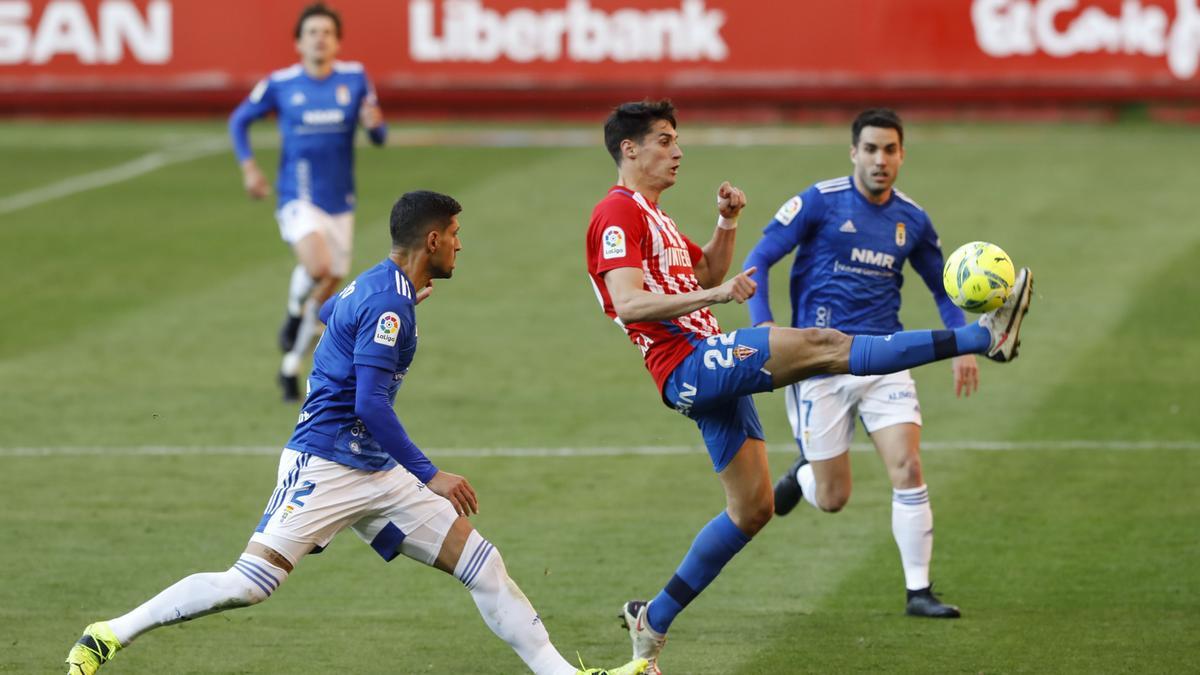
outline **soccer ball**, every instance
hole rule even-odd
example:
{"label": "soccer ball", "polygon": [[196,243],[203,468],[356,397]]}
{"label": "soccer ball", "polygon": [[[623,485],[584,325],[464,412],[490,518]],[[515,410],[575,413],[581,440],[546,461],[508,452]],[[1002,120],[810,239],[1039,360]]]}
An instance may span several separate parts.
{"label": "soccer ball", "polygon": [[944,288],[954,304],[969,312],[984,313],[998,308],[1010,294],[1015,278],[1015,270],[1010,258],[999,246],[987,242],[977,241],[965,244],[953,252],[946,262],[943,274]]}

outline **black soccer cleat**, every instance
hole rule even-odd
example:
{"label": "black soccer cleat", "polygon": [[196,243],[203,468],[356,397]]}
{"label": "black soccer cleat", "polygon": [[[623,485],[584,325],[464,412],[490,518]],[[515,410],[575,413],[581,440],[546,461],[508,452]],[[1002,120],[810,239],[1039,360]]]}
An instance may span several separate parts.
{"label": "black soccer cleat", "polygon": [[786,473],[777,480],[774,487],[774,514],[780,516],[784,516],[791,512],[803,497],[802,489],[797,480],[795,475],[799,468],[808,463],[802,451],[798,458],[790,467]]}
{"label": "black soccer cleat", "polygon": [[279,347],[282,353],[289,353],[294,349],[301,321],[301,317],[297,316],[291,316],[289,313],[286,317],[279,331],[278,340]]}
{"label": "black soccer cleat", "polygon": [[923,589],[907,591],[907,599],[906,614],[910,616],[951,619],[961,617],[960,609],[956,606],[943,603],[932,591],[932,585]]}
{"label": "black soccer cleat", "polygon": [[278,382],[282,392],[282,401],[285,403],[297,403],[301,400],[300,397],[298,377],[294,375],[290,376],[278,373]]}

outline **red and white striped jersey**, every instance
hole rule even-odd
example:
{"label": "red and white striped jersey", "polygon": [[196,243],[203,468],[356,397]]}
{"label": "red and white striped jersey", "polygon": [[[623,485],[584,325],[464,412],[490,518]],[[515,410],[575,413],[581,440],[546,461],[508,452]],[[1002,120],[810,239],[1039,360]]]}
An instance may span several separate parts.
{"label": "red and white striped jersey", "polygon": [[669,321],[622,323],[617,316],[603,278],[605,273],[615,268],[632,267],[642,270],[644,290],[654,293],[672,295],[702,290],[694,272],[694,265],[703,255],[701,248],[682,234],[670,217],[640,194],[615,185],[593,211],[586,240],[586,256],[589,275],[603,311],[619,325],[642,351],[647,368],[661,390],[666,379],[676,366],[694,350],[694,343],[720,333],[719,323],[707,307]]}

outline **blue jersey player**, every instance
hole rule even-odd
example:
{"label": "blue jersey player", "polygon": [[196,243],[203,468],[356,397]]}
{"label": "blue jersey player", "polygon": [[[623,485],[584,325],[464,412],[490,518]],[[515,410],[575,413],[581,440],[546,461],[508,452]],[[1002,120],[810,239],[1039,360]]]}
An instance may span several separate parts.
{"label": "blue jersey player", "polygon": [[386,129],[373,87],[360,63],[336,61],[342,33],[340,15],[319,2],[302,10],[293,32],[300,63],[275,72],[260,82],[231,116],[229,126],[236,155],[242,169],[245,189],[252,198],[261,199],[271,192],[253,156],[247,131],[252,122],[274,112],[277,117],[282,144],[276,187],[278,198],[276,216],[283,240],[292,247],[298,262],[292,273],[288,291],[287,314],[278,339],[284,355],[278,379],[286,401],[298,401],[300,363],[317,334],[317,311],[350,270],[355,205],[354,148],[356,129],[361,123],[373,144],[382,145],[386,139]]}
{"label": "blue jersey player", "polygon": [[[315,352],[309,392],[296,427],[280,458],[276,487],[242,555],[224,572],[189,575],[122,617],[89,625],[68,656],[69,674],[91,675],[119,650],[150,629],[264,601],[278,589],[305,555],[320,552],[340,530],[351,529],[386,562],[403,555],[453,575],[467,588],[488,628],[511,646],[534,674],[573,675],[580,673],[557,652],[531,603],[508,575],[499,551],[473,528],[465,516],[477,512],[477,497],[466,478],[438,469],[409,438],[392,407],[418,346],[415,305],[428,295],[433,279],[450,278],[460,249],[458,203],[448,196],[417,190],[406,194],[396,202],[391,215],[392,250],[387,258],[358,277],[320,310],[327,328]],[[638,675],[648,666],[642,659],[611,671],[587,670],[590,674]]]}
{"label": "blue jersey player", "polygon": [[[893,186],[904,158],[903,127],[895,112],[885,109],[871,109],[860,114],[852,123],[852,175],[819,182],[783,204],[744,264],[756,268],[760,292],[748,302],[753,325],[775,325],[769,302],[768,271],[782,257],[795,251],[790,280],[791,326],[833,328],[852,335],[885,335],[902,329],[898,316],[903,265],[908,261],[932,292],[946,329],[964,327],[964,314],[948,299],[941,281],[943,259],[940,242],[927,212]],[[929,573],[932,548],[932,514],[919,454],[921,415],[914,382],[908,371],[872,376],[840,375],[805,380],[786,387],[787,413],[801,456],[775,486],[775,513],[787,515],[802,498],[825,512],[842,510],[852,492],[848,452],[854,432],[854,417],[858,415],[886,466],[893,485],[893,533],[900,552],[908,598],[906,612],[911,615],[946,618],[959,617],[958,608],[940,602],[930,589]],[[969,396],[978,387],[978,367],[973,353],[953,359],[956,394]]]}

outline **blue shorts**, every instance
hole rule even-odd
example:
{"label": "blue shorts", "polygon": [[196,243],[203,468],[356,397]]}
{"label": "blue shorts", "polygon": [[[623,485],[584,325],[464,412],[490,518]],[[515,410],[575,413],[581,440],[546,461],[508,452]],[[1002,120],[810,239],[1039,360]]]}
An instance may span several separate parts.
{"label": "blue shorts", "polygon": [[673,370],[664,383],[663,394],[664,402],[695,421],[700,429],[715,469],[718,473],[725,468],[748,438],[763,439],[764,435],[751,394],[773,390],[771,374],[763,368],[770,357],[769,340],[770,327],[742,329],[695,342],[695,350]]}

